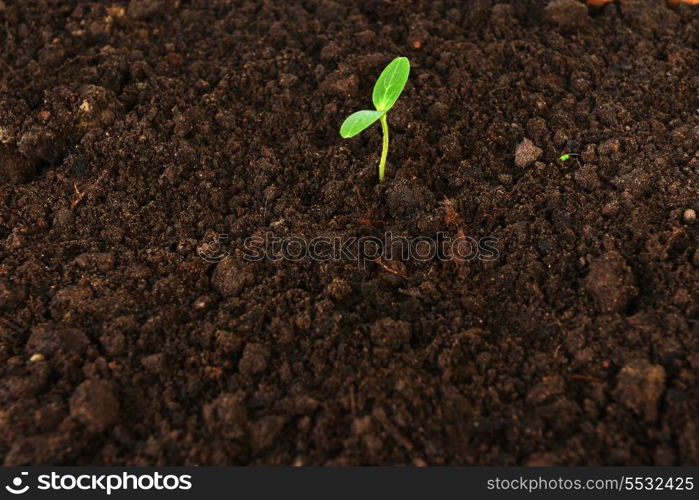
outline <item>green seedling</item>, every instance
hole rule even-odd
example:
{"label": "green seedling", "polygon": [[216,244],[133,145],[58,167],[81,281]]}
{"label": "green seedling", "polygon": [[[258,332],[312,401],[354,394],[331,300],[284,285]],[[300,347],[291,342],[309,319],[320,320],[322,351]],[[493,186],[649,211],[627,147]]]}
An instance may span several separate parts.
{"label": "green seedling", "polygon": [[376,82],[373,90],[372,99],[376,110],[364,110],[353,113],[343,123],[340,130],[340,135],[344,138],[351,138],[358,134],[380,119],[383,135],[383,147],[379,167],[379,180],[383,182],[389,143],[389,132],[387,118],[387,113],[393,106],[405,87],[410,72],[410,63],[406,57],[397,57],[383,71]]}
{"label": "green seedling", "polygon": [[572,157],[578,157],[579,155],[580,154],[572,153],[563,153],[559,158],[562,162],[566,162],[567,161]]}

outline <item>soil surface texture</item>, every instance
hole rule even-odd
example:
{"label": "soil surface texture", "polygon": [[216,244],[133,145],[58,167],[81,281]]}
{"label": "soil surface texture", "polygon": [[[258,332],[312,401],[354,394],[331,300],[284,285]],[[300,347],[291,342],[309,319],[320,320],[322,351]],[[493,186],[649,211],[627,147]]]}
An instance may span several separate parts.
{"label": "soil surface texture", "polygon": [[[317,0],[115,0],[103,3],[72,0],[1,0],[0,5],[0,461],[6,465],[42,464],[213,465],[516,465],[699,465],[699,124],[699,9],[688,4],[670,8],[663,1],[631,0],[595,8],[575,0]],[[283,238],[288,255],[301,239],[383,238],[387,234],[408,239],[429,238],[447,249],[429,258],[375,256],[372,247],[337,259],[289,258],[272,248],[262,260],[250,260],[249,239]],[[412,67],[406,90],[388,115],[392,139],[385,182],[377,182],[382,129],[377,124],[353,139],[341,140],[338,127],[351,112],[370,107],[373,82],[386,64],[399,55],[409,57]],[[473,259],[440,244],[458,237],[487,243]]]}

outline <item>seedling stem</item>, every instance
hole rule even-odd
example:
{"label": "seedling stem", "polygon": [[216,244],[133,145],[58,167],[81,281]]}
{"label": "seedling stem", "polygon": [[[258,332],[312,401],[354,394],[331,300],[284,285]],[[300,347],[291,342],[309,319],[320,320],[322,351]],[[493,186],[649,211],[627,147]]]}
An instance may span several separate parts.
{"label": "seedling stem", "polygon": [[383,137],[383,146],[379,168],[379,180],[382,181],[384,180],[384,175],[389,145],[389,132],[387,120],[387,116],[385,113],[380,119],[382,127]]}

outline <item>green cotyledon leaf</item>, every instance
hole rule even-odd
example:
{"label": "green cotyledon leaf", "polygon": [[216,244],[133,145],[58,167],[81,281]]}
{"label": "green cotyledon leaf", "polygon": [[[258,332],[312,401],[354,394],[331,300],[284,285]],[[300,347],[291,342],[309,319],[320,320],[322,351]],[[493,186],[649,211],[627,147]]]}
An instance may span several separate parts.
{"label": "green cotyledon leaf", "polygon": [[353,113],[343,123],[340,130],[341,137],[348,138],[355,136],[381,118],[384,113],[385,112],[373,110],[364,110]]}
{"label": "green cotyledon leaf", "polygon": [[410,65],[409,60],[405,57],[398,57],[391,62],[383,71],[379,77],[374,87],[372,97],[373,102],[376,109],[385,113],[393,106],[405,87],[410,71]]}

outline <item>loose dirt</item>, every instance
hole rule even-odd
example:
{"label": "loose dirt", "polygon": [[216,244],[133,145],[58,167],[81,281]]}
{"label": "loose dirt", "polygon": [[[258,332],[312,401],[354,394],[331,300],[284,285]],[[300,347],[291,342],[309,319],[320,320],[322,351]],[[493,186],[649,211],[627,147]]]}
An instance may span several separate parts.
{"label": "loose dirt", "polygon": [[[592,9],[576,1],[399,0],[323,1],[137,0],[107,3],[47,0],[3,1],[0,7],[0,455],[5,464],[260,464],[331,465],[388,464],[568,465],[699,464],[699,225],[686,212],[699,210],[699,9],[686,5],[671,9],[663,2],[633,1]],[[497,237],[497,259],[377,259],[362,266],[350,260],[245,261],[245,237],[382,237],[386,232],[405,237]],[[411,79],[390,117],[392,135],[386,182],[376,180],[381,137],[378,125],[350,141],[339,138],[339,125],[350,112],[370,106],[371,87],[382,68],[399,54],[411,58]],[[563,163],[561,153],[579,153]]]}

